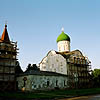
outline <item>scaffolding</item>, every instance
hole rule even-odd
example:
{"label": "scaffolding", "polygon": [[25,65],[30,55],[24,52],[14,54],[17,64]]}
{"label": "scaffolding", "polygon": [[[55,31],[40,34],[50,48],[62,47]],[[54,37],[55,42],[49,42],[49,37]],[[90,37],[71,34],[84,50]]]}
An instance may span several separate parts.
{"label": "scaffolding", "polygon": [[18,50],[17,47],[17,42],[12,42],[8,43],[4,42],[0,42],[0,91],[11,90],[16,90],[16,84],[15,71],[16,67],[17,55],[18,52],[16,51]]}
{"label": "scaffolding", "polygon": [[91,67],[91,63],[87,58],[83,57],[84,58],[80,58],[72,57],[74,58],[69,58],[68,63],[68,72],[67,70],[68,76],[68,81],[69,79],[68,83],[71,89],[72,88],[86,88],[90,87],[90,83],[89,85],[90,81],[90,77]]}

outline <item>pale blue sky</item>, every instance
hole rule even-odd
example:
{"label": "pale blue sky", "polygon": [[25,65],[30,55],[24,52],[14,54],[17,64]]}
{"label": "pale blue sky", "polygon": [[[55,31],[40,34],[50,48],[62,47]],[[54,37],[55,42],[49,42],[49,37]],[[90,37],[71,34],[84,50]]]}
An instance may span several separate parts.
{"label": "pale blue sky", "polygon": [[92,68],[100,68],[100,60],[99,62],[100,56],[100,6],[100,0],[0,0],[0,35],[2,34],[4,27],[5,22],[7,19],[8,25],[8,29],[9,35],[11,40],[18,41],[19,52],[19,56],[18,57],[22,68],[25,69],[29,62],[30,63],[36,63],[38,64],[47,53],[51,50],[57,50],[57,45],[56,40],[58,36],[61,32],[61,28],[64,27],[66,33],[70,36],[71,40],[71,50],[79,49],[80,50],[87,56],[88,56],[92,63]]}

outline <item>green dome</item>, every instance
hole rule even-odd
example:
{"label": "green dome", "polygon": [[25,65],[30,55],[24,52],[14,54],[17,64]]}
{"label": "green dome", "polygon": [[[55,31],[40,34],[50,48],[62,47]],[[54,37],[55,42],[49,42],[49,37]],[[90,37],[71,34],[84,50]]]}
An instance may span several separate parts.
{"label": "green dome", "polygon": [[66,40],[70,42],[70,37],[66,34],[63,32],[58,36],[57,41],[57,42],[61,41]]}

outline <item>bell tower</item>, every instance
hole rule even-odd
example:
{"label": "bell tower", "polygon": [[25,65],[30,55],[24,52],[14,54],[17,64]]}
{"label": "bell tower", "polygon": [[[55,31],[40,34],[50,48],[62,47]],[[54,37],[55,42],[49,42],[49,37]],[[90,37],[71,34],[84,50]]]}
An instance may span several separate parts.
{"label": "bell tower", "polygon": [[[5,23],[5,27],[4,30],[0,39],[0,90],[6,91],[4,90],[15,90],[16,88],[15,89],[16,85],[15,71],[16,69],[17,55],[17,49],[18,51],[17,46],[17,42],[10,41],[10,40],[7,30],[7,26]],[[7,87],[4,87],[5,86]]]}

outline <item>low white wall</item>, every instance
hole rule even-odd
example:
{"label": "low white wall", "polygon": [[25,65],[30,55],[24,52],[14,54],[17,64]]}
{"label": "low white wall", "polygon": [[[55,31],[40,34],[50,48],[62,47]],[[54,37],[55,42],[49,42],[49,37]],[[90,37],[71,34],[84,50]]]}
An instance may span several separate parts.
{"label": "low white wall", "polygon": [[61,89],[66,88],[68,87],[67,82],[67,76],[48,76],[34,75],[26,75],[28,76],[23,76],[17,77],[18,84],[18,88],[21,90],[24,86],[24,82],[23,78],[26,77],[27,77],[27,80],[25,82],[25,90],[31,91],[34,90],[42,90],[51,89],[55,89],[57,87]]}

